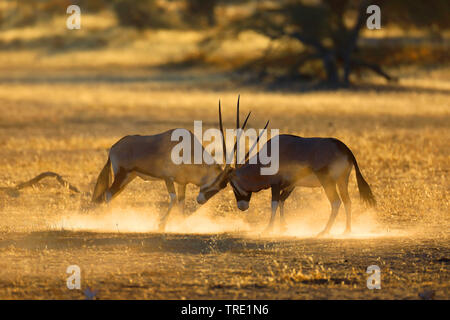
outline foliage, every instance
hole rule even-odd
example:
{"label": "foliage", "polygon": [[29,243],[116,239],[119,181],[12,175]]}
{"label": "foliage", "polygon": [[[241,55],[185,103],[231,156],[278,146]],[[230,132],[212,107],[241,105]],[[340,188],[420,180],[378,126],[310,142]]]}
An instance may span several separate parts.
{"label": "foliage", "polygon": [[0,8],[0,25],[5,28],[10,28],[35,25],[39,20],[44,20],[56,15],[65,15],[66,13],[67,7],[73,4],[80,6],[82,13],[95,13],[107,8],[108,9],[107,0],[78,0],[74,1],[66,0],[43,0],[39,1],[33,0],[6,0]]}
{"label": "foliage", "polygon": [[186,0],[185,19],[192,25],[203,25],[207,24],[209,26],[214,26],[216,22],[215,15],[215,8],[219,0]]}
{"label": "foliage", "polygon": [[[231,21],[228,26],[224,28],[221,38],[229,36],[235,37],[241,32],[251,30],[270,38],[272,43],[289,42],[295,41],[299,43],[301,48],[293,59],[291,55],[285,64],[281,64],[285,69],[279,76],[280,70],[276,70],[276,79],[316,78],[323,79],[329,84],[349,85],[351,74],[362,69],[368,69],[390,81],[397,80],[385,72],[379,62],[364,54],[360,47],[359,38],[368,16],[366,12],[367,7],[373,3],[366,0],[321,0],[317,1],[295,0],[276,1],[264,2],[257,6],[250,15]],[[410,5],[403,1],[382,1],[375,2],[381,7],[382,22],[385,16],[388,24],[395,24],[403,28],[410,26],[418,26],[437,29],[448,27],[450,19],[446,19],[450,11],[445,9],[450,6],[448,2],[440,0],[433,0],[429,2],[412,1]],[[274,77],[274,72],[273,68],[268,61],[275,45],[271,45],[261,58],[244,66],[240,71],[250,71],[259,78]],[[319,60],[322,66],[319,70],[315,66]],[[303,73],[315,69],[314,74]],[[421,15],[422,10],[425,14]]]}
{"label": "foliage", "polygon": [[8,0],[2,3],[0,14],[0,23],[3,28],[29,26],[35,24],[40,19],[45,19],[59,12],[65,14],[67,6],[72,3],[68,0],[58,0],[40,1],[24,0],[20,1]]}
{"label": "foliage", "polygon": [[435,29],[450,29],[450,2],[446,0],[430,0],[426,1],[420,0],[408,0],[407,2],[403,0],[378,0],[373,3],[380,5],[382,12],[383,22],[385,25],[389,25],[393,24],[406,29],[414,27],[416,28]]}
{"label": "foliage", "polygon": [[259,7],[251,16],[244,19],[235,24],[234,31],[238,33],[244,30],[250,29],[263,34],[274,40],[293,39],[299,42],[304,46],[304,50],[299,54],[289,70],[292,76],[296,76],[304,65],[315,60],[321,60],[325,76],[328,83],[349,83],[349,77],[354,65],[364,65],[373,69],[387,78],[392,79],[377,66],[373,66],[354,54],[357,44],[358,36],[364,20],[367,1],[356,2],[347,0],[325,0],[314,2],[288,0],[264,7]]}
{"label": "foliage", "polygon": [[119,21],[120,25],[135,27],[138,29],[142,29],[156,27],[162,27],[167,26],[167,22],[164,17],[164,10],[158,6],[156,0],[142,0],[138,1],[132,0],[116,0],[113,5],[114,11]]}

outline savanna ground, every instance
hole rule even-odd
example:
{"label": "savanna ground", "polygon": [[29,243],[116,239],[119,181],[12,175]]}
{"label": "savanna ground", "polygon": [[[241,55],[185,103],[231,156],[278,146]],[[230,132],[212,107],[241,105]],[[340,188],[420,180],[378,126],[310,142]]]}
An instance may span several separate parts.
{"label": "savanna ground", "polygon": [[[175,70],[158,67],[161,63],[171,63],[187,52],[196,50],[192,44],[199,36],[196,32],[179,34],[175,31],[150,31],[144,35],[112,29],[111,42],[100,47],[71,48],[72,34],[66,40],[64,27],[47,28],[45,38],[38,27],[1,33],[0,69],[0,187],[13,186],[44,171],[55,171],[82,190],[82,194],[71,193],[49,178],[36,187],[22,190],[19,195],[0,192],[0,299],[83,299],[87,286],[96,290],[99,299],[395,299],[418,299],[420,291],[433,290],[437,299],[449,299],[450,219],[449,211],[450,123],[450,71],[448,67],[394,69],[401,80],[399,84],[385,85],[375,79],[357,88],[337,91],[275,91],[256,86],[242,86],[214,70]],[[194,201],[198,189],[190,185],[187,191],[187,219],[175,211],[169,220],[167,233],[157,233],[158,216],[167,208],[168,196],[163,182],[144,182],[137,179],[110,205],[93,209],[88,205],[95,181],[106,160],[108,148],[119,138],[128,134],[152,134],[176,127],[192,129],[194,120],[204,120],[204,127],[217,127],[217,100],[222,98],[226,127],[233,127],[235,105],[238,92],[241,96],[241,111],[254,110],[250,125],[259,129],[270,118],[272,127],[284,132],[304,136],[331,136],[341,139],[352,149],[379,202],[374,210],[360,204],[353,172],[349,192],[353,201],[353,236],[342,236],[345,215],[342,207],[330,237],[319,239],[314,237],[325,225],[331,209],[321,189],[296,189],[286,203],[288,230],[284,233],[260,234],[269,219],[270,195],[268,190],[254,195],[248,212],[239,212],[229,187],[200,208]],[[68,290],[66,268],[75,264],[82,269],[82,290]],[[368,290],[366,269],[370,264],[381,267],[381,290]],[[77,35],[81,38],[91,30],[88,17]],[[104,35],[108,29],[96,20],[97,34]],[[244,41],[238,50],[247,50],[251,42]],[[67,46],[58,51],[60,42]]]}

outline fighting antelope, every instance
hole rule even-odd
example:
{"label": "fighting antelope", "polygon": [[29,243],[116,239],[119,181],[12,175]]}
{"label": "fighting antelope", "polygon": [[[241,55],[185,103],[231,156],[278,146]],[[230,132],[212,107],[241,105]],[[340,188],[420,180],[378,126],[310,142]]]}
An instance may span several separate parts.
{"label": "fighting antelope", "polygon": [[[167,219],[176,200],[178,192],[178,204],[183,213],[186,187],[189,182],[200,187],[210,184],[221,172],[221,167],[215,162],[211,164],[194,164],[194,160],[189,163],[175,164],[171,158],[172,150],[178,142],[171,139],[172,133],[176,128],[159,134],[147,136],[134,135],[124,137],[114,144],[110,149],[107,162],[99,174],[93,194],[92,201],[97,203],[108,202],[115,197],[137,176],[145,180],[163,180],[166,185],[170,199],[168,210],[161,218],[159,226],[160,230],[164,229]],[[197,138],[189,130],[192,150],[195,144],[200,144],[202,152],[204,150]],[[174,188],[177,183],[177,194]],[[115,178],[112,182],[112,173]]]}
{"label": "fighting antelope", "polygon": [[[243,165],[235,168],[227,165],[217,177],[212,184],[200,189],[197,201],[203,205],[209,198],[230,183],[236,198],[238,208],[243,211],[248,209],[252,193],[265,189],[271,188],[272,197],[270,222],[265,231],[271,231],[273,227],[277,209],[280,206],[280,217],[282,229],[287,228],[284,216],[284,203],[296,186],[311,187],[323,187],[331,206],[331,215],[324,229],[318,236],[327,234],[330,230],[338,213],[342,199],[346,212],[346,226],[345,233],[351,233],[351,203],[348,191],[348,184],[351,168],[355,168],[358,187],[362,200],[370,205],[375,205],[375,199],[368,184],[362,176],[355,157],[350,149],[342,142],[333,138],[305,138],[292,135],[278,135],[270,139],[254,157],[249,160],[249,151],[245,157]],[[279,169],[277,173],[272,175],[262,175],[260,169],[268,165],[262,165],[258,155],[262,153],[267,154],[272,151],[271,143],[278,143],[279,157]],[[221,120],[221,111],[219,107],[219,118],[222,135],[224,153],[226,148]],[[252,148],[256,145],[261,135],[260,135]],[[340,197],[336,189],[336,185],[339,189]],[[236,144],[234,150],[236,154]]]}

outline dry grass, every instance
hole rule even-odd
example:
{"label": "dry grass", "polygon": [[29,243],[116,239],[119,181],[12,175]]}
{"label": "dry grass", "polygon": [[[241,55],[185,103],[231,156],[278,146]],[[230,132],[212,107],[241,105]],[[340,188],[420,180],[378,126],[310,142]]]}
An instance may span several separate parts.
{"label": "dry grass", "polygon": [[[69,264],[78,264],[83,270],[83,288],[89,285],[99,290],[99,298],[376,298],[416,298],[422,288],[432,288],[440,299],[449,299],[449,180],[450,154],[449,69],[419,70],[397,70],[403,80],[396,86],[369,85],[353,90],[308,92],[304,93],[268,91],[258,87],[240,87],[219,73],[194,70],[169,72],[147,67],[165,61],[170,61],[186,49],[169,42],[170,36],[162,31],[151,35],[159,45],[145,63],[148,47],[139,48],[140,38],[121,49],[119,45],[77,52],[69,50],[54,54],[26,48],[17,52],[1,51],[0,100],[0,187],[14,185],[45,171],[55,171],[85,192],[91,191],[98,173],[106,160],[106,149],[126,134],[151,134],[175,127],[192,128],[194,119],[204,120],[204,126],[215,126],[217,102],[220,97],[225,107],[225,125],[231,128],[236,97],[240,92],[242,109],[255,111],[250,125],[260,128],[269,117],[273,129],[304,136],[331,136],[339,138],[351,147],[378,200],[379,206],[370,212],[360,204],[353,175],[349,191],[354,204],[355,235],[342,238],[344,218],[341,212],[330,239],[317,240],[311,237],[322,229],[330,211],[322,190],[297,189],[286,203],[289,228],[286,233],[263,239],[259,234],[269,216],[269,191],[264,191],[254,196],[248,213],[237,212],[231,189],[227,189],[211,200],[207,207],[184,219],[175,214],[168,223],[169,234],[156,233],[157,217],[167,207],[167,195],[162,182],[146,183],[136,180],[107,208],[85,211],[89,196],[72,194],[51,180],[36,188],[23,190],[18,198],[0,192],[0,298],[83,298],[82,293],[66,290],[65,271]],[[379,264],[382,270],[382,290],[374,292],[367,290],[365,269],[372,264]],[[197,189],[190,186],[187,195],[187,211],[194,212],[198,206],[194,200]],[[7,38],[22,37],[21,33],[1,35],[2,42]]]}

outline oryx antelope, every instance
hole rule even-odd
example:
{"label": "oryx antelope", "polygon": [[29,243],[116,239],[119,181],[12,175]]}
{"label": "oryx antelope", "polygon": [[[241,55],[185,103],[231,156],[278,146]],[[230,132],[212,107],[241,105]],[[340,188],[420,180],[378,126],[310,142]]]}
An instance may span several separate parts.
{"label": "oryx antelope", "polygon": [[[346,210],[346,226],[345,233],[351,233],[351,203],[348,191],[348,183],[351,170],[355,168],[357,184],[362,200],[371,205],[375,205],[375,199],[368,184],[362,175],[355,157],[350,149],[342,142],[333,138],[305,138],[297,136],[284,134],[273,137],[265,144],[259,152],[265,152],[270,153],[272,149],[272,143],[279,143],[279,171],[273,175],[261,175],[261,168],[265,166],[259,160],[258,154],[254,155],[255,159],[248,159],[249,151],[246,155],[244,165],[233,168],[228,165],[218,175],[213,183],[201,189],[197,199],[198,203],[204,203],[213,195],[230,183],[236,198],[238,208],[243,211],[247,210],[252,193],[265,189],[271,188],[272,197],[270,222],[265,231],[270,231],[273,227],[277,209],[280,206],[280,217],[282,228],[285,228],[286,223],[284,217],[284,203],[296,186],[309,187],[323,187],[331,206],[331,214],[325,228],[319,235],[326,235],[330,230],[338,213],[341,203],[341,198]],[[226,152],[222,124],[220,123],[222,135],[224,152]],[[219,120],[221,123],[221,111],[219,107]]]}
{"label": "oryx antelope", "polygon": [[[211,183],[221,172],[221,167],[215,162],[211,164],[194,164],[194,160],[189,164],[175,164],[171,158],[172,150],[178,142],[171,140],[172,133],[176,128],[159,134],[147,136],[136,135],[123,137],[111,147],[106,164],[100,173],[93,194],[92,201],[97,203],[108,202],[115,197],[137,176],[145,180],[152,180],[159,179],[165,182],[170,198],[168,210],[161,218],[159,228],[164,229],[168,217],[178,195],[178,204],[184,212],[184,205],[186,185],[190,183],[200,187],[204,187]],[[194,144],[201,144],[192,132],[188,131],[190,133],[192,150],[194,150]],[[174,188],[177,183],[177,194]]]}

